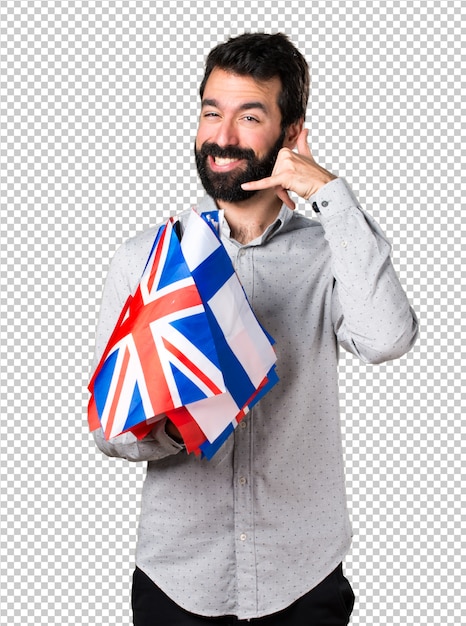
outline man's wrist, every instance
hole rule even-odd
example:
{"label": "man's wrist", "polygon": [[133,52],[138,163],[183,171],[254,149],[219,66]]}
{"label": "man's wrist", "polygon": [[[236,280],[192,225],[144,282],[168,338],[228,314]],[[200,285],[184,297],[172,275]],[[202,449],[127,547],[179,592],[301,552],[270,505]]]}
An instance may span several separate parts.
{"label": "man's wrist", "polygon": [[317,193],[328,184],[337,178],[337,176],[325,170],[325,174],[319,182],[313,181],[313,187],[309,191],[304,197],[307,201],[308,200]]}

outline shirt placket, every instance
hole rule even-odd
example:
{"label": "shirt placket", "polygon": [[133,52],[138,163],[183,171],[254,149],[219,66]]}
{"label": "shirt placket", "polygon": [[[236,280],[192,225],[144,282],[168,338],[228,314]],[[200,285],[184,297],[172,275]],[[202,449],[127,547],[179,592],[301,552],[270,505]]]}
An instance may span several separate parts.
{"label": "shirt placket", "polygon": [[[242,612],[255,612],[257,608],[257,577],[256,564],[253,483],[253,409],[240,423],[235,432],[235,439],[233,475],[235,542],[237,569],[238,604]],[[250,246],[243,246],[238,249],[234,263],[238,275],[251,304],[253,299],[253,278],[254,248]]]}

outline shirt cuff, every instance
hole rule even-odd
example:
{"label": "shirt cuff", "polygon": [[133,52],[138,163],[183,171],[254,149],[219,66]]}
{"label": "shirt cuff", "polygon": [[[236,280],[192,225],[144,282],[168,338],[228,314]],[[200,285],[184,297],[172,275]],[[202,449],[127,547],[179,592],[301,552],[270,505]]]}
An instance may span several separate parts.
{"label": "shirt cuff", "polygon": [[330,218],[335,215],[352,207],[359,207],[358,201],[345,179],[341,178],[336,178],[323,186],[314,194],[308,200],[311,204],[315,212],[321,214],[323,218]]}

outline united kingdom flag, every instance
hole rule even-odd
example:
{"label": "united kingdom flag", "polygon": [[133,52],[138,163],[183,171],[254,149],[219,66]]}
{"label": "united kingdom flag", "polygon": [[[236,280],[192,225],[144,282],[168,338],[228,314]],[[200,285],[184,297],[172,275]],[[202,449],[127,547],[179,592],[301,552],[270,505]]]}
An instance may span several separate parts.
{"label": "united kingdom flag", "polygon": [[141,438],[149,432],[155,420],[167,415],[179,428],[188,450],[211,457],[250,408],[277,380],[274,370],[275,358],[271,338],[264,332],[251,309],[228,256],[213,225],[218,223],[218,212],[199,215],[192,210],[181,243],[176,231],[177,220],[172,219],[159,231],[141,279],[133,295],[129,297],[90,384],[89,422],[92,431],[101,426],[107,440],[129,430]]}

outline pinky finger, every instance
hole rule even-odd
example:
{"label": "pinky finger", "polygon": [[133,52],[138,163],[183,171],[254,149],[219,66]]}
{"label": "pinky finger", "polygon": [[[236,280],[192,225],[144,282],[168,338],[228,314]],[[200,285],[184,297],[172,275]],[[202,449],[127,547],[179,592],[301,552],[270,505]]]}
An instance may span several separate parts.
{"label": "pinky finger", "polygon": [[287,191],[282,187],[278,187],[276,191],[276,195],[282,200],[282,202],[292,210],[294,210],[296,206],[295,202],[291,199]]}

